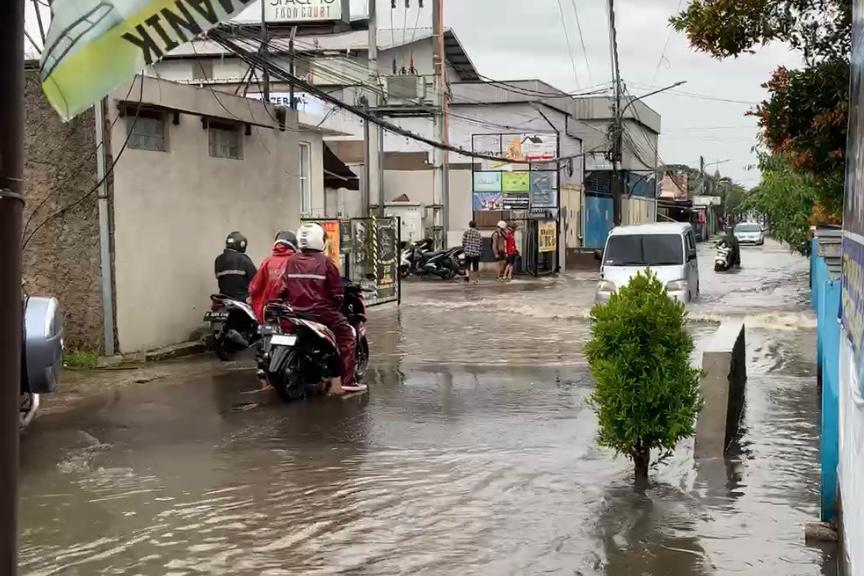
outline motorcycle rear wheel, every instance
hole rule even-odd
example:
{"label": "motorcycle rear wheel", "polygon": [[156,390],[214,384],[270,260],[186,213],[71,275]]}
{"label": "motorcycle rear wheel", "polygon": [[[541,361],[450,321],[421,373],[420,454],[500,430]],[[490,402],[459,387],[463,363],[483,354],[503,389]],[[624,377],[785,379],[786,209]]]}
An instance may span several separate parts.
{"label": "motorcycle rear wheel", "polygon": [[286,402],[290,402],[302,399],[306,396],[306,390],[304,378],[301,369],[299,354],[293,350],[288,353],[288,356],[277,371],[268,373],[268,380],[282,400]]}
{"label": "motorcycle rear wheel", "polygon": [[357,382],[363,382],[368,371],[369,353],[368,343],[365,338],[361,338],[357,343],[356,362],[355,374]]}
{"label": "motorcycle rear wheel", "polygon": [[223,337],[224,338],[213,338],[213,350],[216,355],[221,361],[226,362],[231,361],[236,354],[236,351],[227,339]]}

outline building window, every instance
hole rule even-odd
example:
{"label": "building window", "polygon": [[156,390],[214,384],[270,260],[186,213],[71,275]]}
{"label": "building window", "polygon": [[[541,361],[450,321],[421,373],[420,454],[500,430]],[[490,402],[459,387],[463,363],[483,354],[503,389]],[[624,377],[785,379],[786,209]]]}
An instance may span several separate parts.
{"label": "building window", "polygon": [[312,210],[311,185],[310,177],[311,167],[311,146],[307,143],[299,143],[299,187],[301,198],[301,211],[302,215],[310,215]]}
{"label": "building window", "polygon": [[209,151],[210,157],[242,160],[242,133],[240,124],[222,123],[210,121],[208,126],[209,142]]}
{"label": "building window", "polygon": [[165,115],[161,111],[145,110],[139,110],[137,115],[127,115],[126,119],[129,139],[128,146],[133,149],[166,152],[167,147]]}

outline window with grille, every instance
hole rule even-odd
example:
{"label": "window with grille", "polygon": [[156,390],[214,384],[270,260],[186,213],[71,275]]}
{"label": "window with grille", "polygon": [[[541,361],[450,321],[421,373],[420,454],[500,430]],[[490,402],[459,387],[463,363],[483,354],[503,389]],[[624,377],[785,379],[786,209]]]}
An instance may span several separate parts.
{"label": "window with grille", "polygon": [[228,123],[218,123],[211,121],[208,126],[209,142],[209,155],[215,158],[238,159],[242,159],[242,137],[241,126]]}
{"label": "window with grille", "polygon": [[167,151],[167,140],[165,116],[162,112],[150,110],[139,110],[137,116],[129,114],[126,118],[129,139],[128,147],[133,149],[163,152]]}
{"label": "window with grille", "polygon": [[312,209],[310,173],[311,171],[311,146],[307,143],[299,143],[299,187],[301,198],[301,212],[304,216],[311,214]]}

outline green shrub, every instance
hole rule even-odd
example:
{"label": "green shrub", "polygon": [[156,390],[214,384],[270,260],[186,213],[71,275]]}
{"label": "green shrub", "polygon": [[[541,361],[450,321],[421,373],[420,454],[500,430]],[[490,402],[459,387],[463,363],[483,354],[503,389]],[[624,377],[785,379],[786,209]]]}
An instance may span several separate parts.
{"label": "green shrub", "polygon": [[595,305],[591,312],[592,336],[585,349],[591,371],[596,381],[596,388],[589,400],[598,415],[600,429],[598,443],[628,457],[633,460],[637,479],[647,479],[651,450],[659,450],[662,457],[669,456],[679,440],[693,436],[695,421],[702,404],[699,386],[700,371],[691,367],[689,357],[693,349],[692,339],[686,330],[686,313],[684,305],[668,296],[664,285],[649,271],[638,275],[611,297],[608,303]]}
{"label": "green shrub", "polygon": [[88,369],[97,367],[99,357],[97,353],[89,351],[74,350],[72,351],[64,351],[63,358],[64,365],[71,368],[83,368]]}

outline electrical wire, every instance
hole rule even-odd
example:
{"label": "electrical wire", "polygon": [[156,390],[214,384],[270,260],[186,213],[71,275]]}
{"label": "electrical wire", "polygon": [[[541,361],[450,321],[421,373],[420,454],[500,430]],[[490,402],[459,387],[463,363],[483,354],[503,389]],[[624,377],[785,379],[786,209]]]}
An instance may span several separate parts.
{"label": "electrical wire", "polygon": [[419,135],[378,117],[356,106],[348,105],[317,87],[297,77],[274,63],[271,58],[263,57],[250,46],[238,41],[238,35],[229,33],[225,29],[217,28],[210,31],[208,35],[223,47],[236,54],[246,62],[261,67],[266,67],[270,74],[286,82],[292,83],[307,92],[338,107],[342,108],[367,121],[377,125],[390,132],[428,145],[435,148],[456,153],[468,157],[511,163],[512,159],[476,153]]}
{"label": "electrical wire", "polygon": [[561,0],[556,0],[561,18],[561,24],[565,39],[568,51],[568,55],[570,59],[577,88],[581,86],[578,77],[578,68],[577,66],[574,52],[565,20],[565,14]]}
{"label": "electrical wire", "polygon": [[587,71],[589,78],[589,82],[593,85],[594,82],[587,50],[578,10],[576,0],[571,0],[571,4],[573,8],[579,36]]}
{"label": "electrical wire", "polygon": [[[23,229],[23,234],[26,235],[29,227],[38,212],[48,201],[52,199],[56,190],[65,188],[68,183],[79,176],[83,171],[85,167],[89,167],[90,160],[94,158],[100,149],[104,146],[105,139],[103,136],[103,140],[98,143],[90,153],[78,167],[73,176],[65,180],[59,185],[52,186],[51,192],[36,205],[30,213]],[[110,133],[121,116],[117,115],[110,124],[106,133]],[[127,101],[134,87],[134,82],[131,83],[125,97]],[[65,148],[69,140],[67,137],[58,148]],[[52,156],[54,152],[49,152],[47,156]]]}
{"label": "electrical wire", "polygon": [[[664,59],[669,45],[673,30],[671,26],[669,27],[662,51],[656,67],[655,72],[652,78],[652,84],[655,82],[660,70],[660,68]],[[684,0],[679,0],[679,2],[675,11],[676,15],[680,10]]]}
{"label": "electrical wire", "polygon": [[101,187],[113,173],[115,167],[124,154],[136,126],[143,100],[144,81],[145,77],[143,73],[139,75],[140,81],[140,89],[138,105],[136,107],[134,118],[132,123],[127,132],[126,137],[120,149],[107,170],[100,180],[87,192],[71,203],[51,214],[36,226],[24,240],[22,246],[22,250],[26,249],[29,243],[42,228],[49,222],[63,215],[78,206],[98,191]]}

